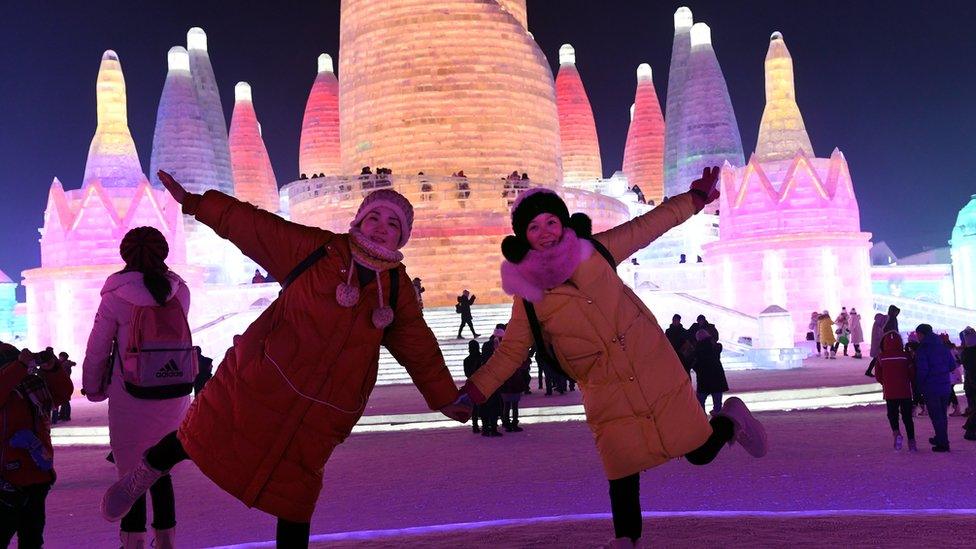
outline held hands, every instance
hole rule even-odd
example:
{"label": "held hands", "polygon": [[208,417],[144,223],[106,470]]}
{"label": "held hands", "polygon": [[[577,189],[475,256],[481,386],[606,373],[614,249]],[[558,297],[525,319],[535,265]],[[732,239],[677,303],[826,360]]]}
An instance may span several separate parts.
{"label": "held hands", "polygon": [[471,417],[473,409],[473,404],[467,394],[461,394],[454,402],[446,406],[442,407],[439,411],[449,418],[462,423],[466,423]]}
{"label": "held hands", "polygon": [[717,165],[710,168],[707,167],[703,170],[702,177],[692,182],[689,189],[702,200],[704,204],[708,204],[719,198],[720,194],[718,187],[720,169]]}
{"label": "held hands", "polygon": [[181,184],[177,181],[168,173],[160,169],[157,174],[161,182],[168,192],[170,193],[177,203],[182,204],[185,198],[188,193]]}

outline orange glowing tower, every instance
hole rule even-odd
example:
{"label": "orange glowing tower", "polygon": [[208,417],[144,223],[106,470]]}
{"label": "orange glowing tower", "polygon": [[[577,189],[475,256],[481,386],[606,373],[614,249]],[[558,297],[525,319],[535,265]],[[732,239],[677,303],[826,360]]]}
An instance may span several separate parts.
{"label": "orange glowing tower", "polygon": [[647,200],[659,204],[663,198],[664,186],[665,123],[652,77],[652,68],[647,64],[641,64],[637,70],[637,87],[631,122],[628,132],[623,161],[623,170],[630,184],[639,186]]}
{"label": "orange glowing tower", "polygon": [[309,95],[305,110],[300,141],[299,164],[299,171],[310,176],[322,174],[329,176],[341,174],[339,124],[339,84],[334,71],[332,56],[322,53],[318,59],[318,72]]}
{"label": "orange glowing tower", "polygon": [[240,81],[235,87],[235,103],[229,135],[230,154],[236,197],[268,211],[274,212],[279,209],[279,200],[277,183],[261,133],[253,105],[250,84]]}
{"label": "orange glowing tower", "polygon": [[591,106],[576,64],[575,50],[571,44],[564,44],[559,51],[560,68],[556,80],[556,92],[560,131],[564,181],[570,185],[574,182],[596,180],[603,178],[601,156],[595,122]]}
{"label": "orange glowing tower", "polygon": [[515,169],[529,173],[534,182],[553,183],[561,180],[559,124],[553,75],[543,53],[526,28],[525,0],[345,0],[341,1],[339,74],[341,154],[343,173],[358,173],[362,166],[385,166],[397,173],[449,175],[462,169],[470,177],[500,178]]}

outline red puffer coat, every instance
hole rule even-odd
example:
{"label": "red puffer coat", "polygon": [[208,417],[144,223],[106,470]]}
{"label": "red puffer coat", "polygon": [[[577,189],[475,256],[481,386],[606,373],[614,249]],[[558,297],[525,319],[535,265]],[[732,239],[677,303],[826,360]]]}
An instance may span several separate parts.
{"label": "red puffer coat", "polygon": [[884,400],[909,399],[913,397],[912,385],[915,377],[915,367],[911,356],[904,349],[900,336],[895,332],[890,332],[883,337],[875,371],[876,380],[882,384]]}
{"label": "red puffer coat", "polygon": [[[211,480],[246,504],[290,521],[309,522],[322,485],[323,467],[336,446],[346,439],[361,416],[376,379],[380,346],[384,344],[409,373],[432,410],[452,403],[459,394],[434,337],[423,318],[410,280],[402,265],[397,268],[399,291],[394,323],[384,331],[374,327],[370,317],[378,302],[375,279],[360,290],[360,301],[352,308],[338,306],[335,295],[337,284],[346,281],[351,261],[348,236],[295,224],[212,190],[201,197],[189,195],[183,209],[236,245],[277,280],[284,280],[294,267],[324,243],[328,254],[306,271],[251,325],[227,353],[207,387],[193,403],[177,434],[192,460]],[[387,272],[380,275],[384,296],[388,296],[391,281]]]}

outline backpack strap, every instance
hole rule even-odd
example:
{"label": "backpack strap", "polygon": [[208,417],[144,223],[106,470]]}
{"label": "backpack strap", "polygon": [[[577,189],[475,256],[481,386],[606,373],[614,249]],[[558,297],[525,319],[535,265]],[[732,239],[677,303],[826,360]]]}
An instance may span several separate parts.
{"label": "backpack strap", "polygon": [[326,244],[323,244],[298,264],[286,277],[281,283],[281,288],[279,295],[302,274],[319,260],[327,256]]}
{"label": "backpack strap", "polygon": [[599,254],[609,263],[611,267],[615,270],[617,263],[611,253],[604,245],[594,238],[589,238],[588,239]]}
{"label": "backpack strap", "polygon": [[568,379],[573,379],[562,367],[546,346],[543,339],[542,334],[541,325],[539,321],[533,304],[523,298],[523,303],[535,344],[536,358],[537,361],[542,360],[556,373]]}

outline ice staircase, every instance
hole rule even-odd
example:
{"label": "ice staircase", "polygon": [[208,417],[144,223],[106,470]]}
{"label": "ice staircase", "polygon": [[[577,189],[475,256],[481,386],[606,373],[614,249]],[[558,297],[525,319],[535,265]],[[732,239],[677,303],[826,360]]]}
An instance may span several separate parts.
{"label": "ice staircase", "polygon": [[[943,332],[947,333],[955,340],[958,336],[959,332],[966,327],[976,325],[976,310],[960,308],[952,306],[907,298],[881,294],[874,294],[873,299],[875,312],[886,313],[889,306],[893,304],[901,310],[898,318],[899,322],[899,328],[904,332],[913,331],[918,324],[926,323],[931,325],[937,333]],[[869,330],[874,318],[864,318],[864,329]]]}

